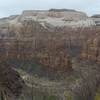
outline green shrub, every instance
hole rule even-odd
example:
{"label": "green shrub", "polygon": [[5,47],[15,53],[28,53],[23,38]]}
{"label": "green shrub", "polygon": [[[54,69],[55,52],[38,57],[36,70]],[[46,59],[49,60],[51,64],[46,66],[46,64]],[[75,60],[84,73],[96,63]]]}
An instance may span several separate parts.
{"label": "green shrub", "polygon": [[5,100],[3,92],[1,92],[0,99],[1,100]]}
{"label": "green shrub", "polygon": [[65,91],[64,94],[64,95],[66,99],[67,100],[73,100],[73,95],[69,92]]}

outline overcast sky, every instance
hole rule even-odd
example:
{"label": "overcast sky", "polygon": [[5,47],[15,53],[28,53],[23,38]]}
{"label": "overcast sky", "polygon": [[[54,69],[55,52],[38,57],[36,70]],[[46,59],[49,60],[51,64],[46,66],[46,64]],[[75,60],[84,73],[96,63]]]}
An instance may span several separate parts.
{"label": "overcast sky", "polygon": [[27,10],[30,9],[28,10],[39,9],[44,9],[57,8],[61,8],[74,9],[86,12],[89,15],[96,14],[100,14],[100,0],[0,0],[0,17],[5,17],[11,15],[20,14],[23,10]]}

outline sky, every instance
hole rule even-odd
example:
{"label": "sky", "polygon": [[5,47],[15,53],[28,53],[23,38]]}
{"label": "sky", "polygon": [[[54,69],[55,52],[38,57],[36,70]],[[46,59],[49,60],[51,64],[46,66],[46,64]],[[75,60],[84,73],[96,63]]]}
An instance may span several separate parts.
{"label": "sky", "polygon": [[74,9],[76,10],[85,12],[90,16],[94,14],[100,14],[100,0],[0,0],[0,17],[6,17],[11,15],[22,14],[20,13],[24,10],[39,10],[37,9],[41,10],[39,9],[43,10],[52,8],[56,8],[60,9],[63,8],[70,9]]}

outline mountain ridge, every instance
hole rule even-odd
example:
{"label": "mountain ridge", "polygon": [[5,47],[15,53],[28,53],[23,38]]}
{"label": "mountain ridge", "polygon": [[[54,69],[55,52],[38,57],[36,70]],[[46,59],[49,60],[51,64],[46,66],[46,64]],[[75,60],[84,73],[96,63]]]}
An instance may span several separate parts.
{"label": "mountain ridge", "polygon": [[16,23],[15,24],[19,23],[24,20],[33,20],[37,21],[41,24],[45,26],[46,22],[47,23],[55,27],[62,27],[66,26],[71,27],[88,27],[92,25],[95,25],[94,21],[89,17],[88,17],[86,13],[79,11],[78,11],[71,9],[51,9],[49,10],[25,10],[21,13],[23,14],[17,15],[12,15],[8,17],[2,18],[0,20],[0,25],[1,27],[3,22],[3,24],[5,23],[12,24]]}

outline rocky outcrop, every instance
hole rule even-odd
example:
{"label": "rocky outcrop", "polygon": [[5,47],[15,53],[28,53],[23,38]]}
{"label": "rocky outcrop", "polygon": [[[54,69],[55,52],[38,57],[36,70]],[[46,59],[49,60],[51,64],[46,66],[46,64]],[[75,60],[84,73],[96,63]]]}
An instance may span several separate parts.
{"label": "rocky outcrop", "polygon": [[95,63],[99,63],[100,65],[100,37],[98,32],[94,34],[92,38],[92,35],[91,37],[87,37],[89,38],[85,41],[87,42],[84,42],[84,45],[83,45],[81,54],[82,58],[86,59],[84,60],[89,60],[95,62]]}
{"label": "rocky outcrop", "polygon": [[0,93],[2,90],[2,92],[4,96],[7,100],[16,100],[16,97],[18,100],[18,98],[21,94],[24,86],[24,82],[19,75],[13,68],[14,67],[8,66],[10,65],[6,63],[8,62],[2,61],[4,62],[0,62]]}
{"label": "rocky outcrop", "polygon": [[20,20],[30,20],[30,19],[40,22],[38,23],[43,23],[45,25],[47,23],[53,26],[54,27],[62,27],[66,26],[69,27],[67,26],[74,27],[83,27],[81,26],[86,27],[88,27],[92,25],[94,25],[93,19],[92,21],[89,17],[88,19],[88,17],[84,12],[74,11],[76,10],[60,9],[50,9],[49,11],[45,10],[29,10],[23,11],[22,16],[21,14]]}

